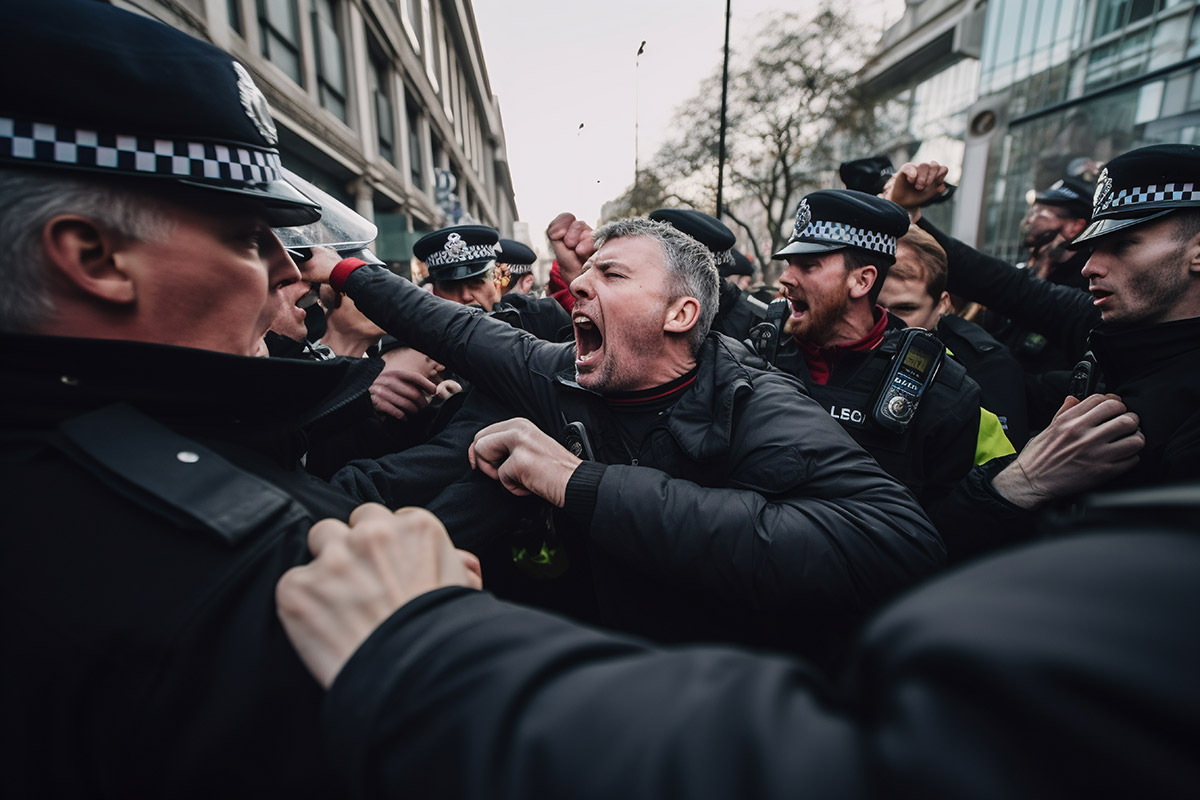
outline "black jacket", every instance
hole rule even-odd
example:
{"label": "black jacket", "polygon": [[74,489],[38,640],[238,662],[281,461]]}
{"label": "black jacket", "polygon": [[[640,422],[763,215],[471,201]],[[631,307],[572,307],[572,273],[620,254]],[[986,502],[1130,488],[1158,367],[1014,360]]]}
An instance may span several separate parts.
{"label": "black jacket", "polygon": [[1191,798],[1200,784],[1200,765],[1191,742],[1200,741],[1200,638],[1200,550],[1193,487],[1190,530],[1168,527],[1142,508],[1133,527],[1062,538],[996,557],[926,584],[886,609],[861,636],[855,667],[834,687],[804,663],[718,648],[659,650],[637,641],[602,634],[465,589],[443,589],[415,599],[379,627],[339,673],[326,699],[324,720],[331,751],[355,797],[574,798],[920,798],[926,800],[1092,797]]}
{"label": "black jacket", "polygon": [[722,279],[719,286],[719,306],[712,323],[712,329],[740,341],[747,339],[752,328],[765,319],[766,305],[753,298],[747,297],[736,285]]}
{"label": "black jacket", "polygon": [[0,342],[0,495],[5,517],[0,576],[2,748],[0,795],[7,797],[210,797],[230,794],[336,797],[316,724],[321,691],[295,655],[276,617],[274,587],[284,570],[308,560],[307,531],[316,518],[346,518],[357,501],[300,470],[305,428],[362,404],[375,372],[365,360],[317,362],[244,358],[176,347],[113,341],[5,335]]}
{"label": "black jacket", "polygon": [[814,382],[804,356],[794,338],[788,336],[780,345],[775,364],[782,370],[801,379],[814,398],[869,452],[889,474],[906,485],[926,509],[951,492],[974,465],[980,420],[979,388],[960,363],[946,356],[931,387],[926,391],[906,432],[901,435],[881,427],[872,417],[872,406],[898,345],[905,323],[890,313],[887,330],[879,347],[864,351],[841,350],[825,385]]}
{"label": "black jacket", "polygon": [[[1077,280],[1062,284],[1040,279],[1030,270],[1017,268],[1001,260],[985,254],[945,234],[923,217],[917,224],[936,238],[946,252],[949,266],[946,289],[951,293],[987,305],[988,309],[1006,318],[993,330],[997,339],[1006,344],[1025,372],[1025,387],[1028,417],[1031,428],[1039,430],[1045,426],[1062,403],[1070,371],[1086,350],[1087,334],[1100,320],[1099,312],[1091,306],[1090,295],[1079,289]],[[1086,253],[1080,253],[1060,268],[1058,275],[1078,273],[1087,259]]]}
{"label": "black jacket", "polygon": [[568,421],[584,422],[601,463],[587,468],[595,480],[593,496],[571,498],[566,510],[589,558],[603,622],[663,639],[736,639],[803,649],[826,637],[836,638],[887,597],[938,569],[945,556],[938,536],[911,496],[876,465],[806,394],[797,380],[764,367],[746,347],[713,333],[702,348],[695,383],[631,451],[618,438],[605,399],[573,384],[574,344],[548,344],[463,307],[436,298],[381,269],[363,266],[351,274],[344,287],[359,308],[381,326],[469,378],[478,387],[530,418],[542,430],[557,436]]}
{"label": "black jacket", "polygon": [[1019,452],[1029,437],[1028,418],[1024,387],[1024,377],[1020,366],[1007,347],[998,341],[980,326],[954,315],[944,315],[938,323],[936,334],[965,368],[969,377],[979,385],[981,405],[998,416],[1010,441]]}

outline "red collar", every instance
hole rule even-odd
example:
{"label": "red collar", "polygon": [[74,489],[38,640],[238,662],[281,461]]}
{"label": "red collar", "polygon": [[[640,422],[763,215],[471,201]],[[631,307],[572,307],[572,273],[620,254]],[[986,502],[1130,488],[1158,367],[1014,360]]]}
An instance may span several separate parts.
{"label": "red collar", "polygon": [[836,345],[824,348],[803,339],[795,338],[804,357],[813,380],[820,385],[826,384],[836,363],[846,351],[869,351],[879,346],[883,339],[888,325],[888,315],[881,306],[876,306],[873,312],[877,318],[871,330],[862,339],[843,345]]}

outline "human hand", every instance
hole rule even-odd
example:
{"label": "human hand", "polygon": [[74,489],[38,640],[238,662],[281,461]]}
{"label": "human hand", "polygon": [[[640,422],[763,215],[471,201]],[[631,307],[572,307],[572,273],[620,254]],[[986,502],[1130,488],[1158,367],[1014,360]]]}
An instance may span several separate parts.
{"label": "human hand", "polygon": [[593,229],[586,222],[576,219],[575,215],[565,212],[555,217],[548,227],[546,233],[555,254],[563,280],[568,285],[582,273],[584,264],[595,251],[592,235]]}
{"label": "human hand", "polygon": [[1023,508],[1034,508],[1048,501],[1094,488],[1131,469],[1138,461],[1138,455],[1145,443],[1137,415],[1128,411],[1118,396],[1094,394],[1081,401],[1068,397],[1047,428],[1030,440],[1013,462],[993,478],[992,487],[1010,502]]}
{"label": "human hand", "polygon": [[517,418],[490,425],[477,433],[468,453],[470,465],[493,479],[499,480],[508,491],[515,495],[534,494],[559,507],[565,504],[565,489],[571,476],[581,461],[551,437],[541,431],[527,419]]}
{"label": "human hand", "polygon": [[438,386],[421,373],[405,369],[385,369],[376,378],[369,388],[372,405],[377,411],[399,419],[418,413],[429,405],[431,398],[437,394]]}
{"label": "human hand", "polygon": [[328,284],[333,270],[342,259],[341,255],[333,248],[325,246],[308,248],[310,255],[306,260],[297,262],[302,279],[311,284]]}
{"label": "human hand", "polygon": [[424,509],[402,508],[393,513],[379,504],[363,504],[351,512],[348,526],[335,519],[320,520],[309,530],[308,545],[315,558],[309,564],[292,568],[283,575],[276,587],[277,611],[288,636],[306,666],[323,687],[328,688],[347,661],[376,628],[402,606],[417,596],[441,587],[457,585],[480,589],[482,584],[479,562],[472,554],[455,549],[439,520]]}
{"label": "human hand", "polygon": [[881,196],[898,204],[907,211],[914,222],[920,218],[921,213],[920,209],[923,204],[946,191],[945,179],[949,168],[932,161],[918,164],[910,162],[902,165],[886,184]]}

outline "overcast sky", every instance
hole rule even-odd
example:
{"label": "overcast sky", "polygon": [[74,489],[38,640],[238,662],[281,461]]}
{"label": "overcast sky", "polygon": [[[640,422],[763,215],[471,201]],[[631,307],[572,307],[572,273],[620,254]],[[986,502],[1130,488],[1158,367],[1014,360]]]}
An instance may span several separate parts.
{"label": "overcast sky", "polygon": [[[648,163],[665,139],[674,109],[696,93],[700,81],[720,66],[724,34],[725,0],[606,0],[584,3],[567,0],[474,0],[474,8],[493,91],[499,99],[520,220],[528,223],[534,248],[544,250],[544,229],[557,212],[567,210],[594,224],[603,203],[620,195],[634,180],[636,117],[641,164]],[[800,13],[817,8],[816,0],[732,0],[731,44],[735,46],[761,26],[764,12],[786,9]],[[902,0],[870,0],[862,6],[876,8],[874,19],[897,19],[903,7]],[[636,55],[641,41],[647,41],[640,59]]]}

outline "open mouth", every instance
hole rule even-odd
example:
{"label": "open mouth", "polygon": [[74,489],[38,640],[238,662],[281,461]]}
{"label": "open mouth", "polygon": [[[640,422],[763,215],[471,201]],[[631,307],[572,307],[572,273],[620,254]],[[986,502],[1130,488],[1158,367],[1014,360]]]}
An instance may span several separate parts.
{"label": "open mouth", "polygon": [[1089,293],[1093,296],[1093,306],[1101,306],[1112,296],[1112,292],[1100,289],[1089,289]]}
{"label": "open mouth", "polygon": [[604,339],[602,332],[590,318],[580,313],[574,313],[572,319],[576,345],[576,358],[575,363],[577,368],[583,368],[588,366],[597,359],[603,349]]}
{"label": "open mouth", "polygon": [[795,320],[801,318],[809,311],[809,306],[806,301],[798,299],[791,299],[792,316]]}

